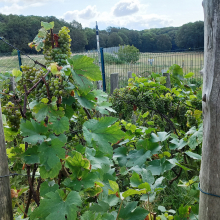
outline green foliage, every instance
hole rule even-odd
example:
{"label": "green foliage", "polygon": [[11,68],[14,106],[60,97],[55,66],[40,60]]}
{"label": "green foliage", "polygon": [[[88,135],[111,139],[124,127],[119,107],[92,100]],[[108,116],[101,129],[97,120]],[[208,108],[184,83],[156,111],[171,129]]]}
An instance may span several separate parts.
{"label": "green foliage", "polygon": [[[84,219],[117,220],[121,219],[134,220],[144,220],[155,212],[159,213],[156,219],[173,219],[174,214],[173,205],[177,213],[174,218],[190,217],[193,213],[187,213],[190,206],[196,216],[196,206],[198,202],[197,177],[201,151],[202,124],[200,105],[196,90],[184,86],[181,69],[177,66],[171,67],[173,84],[178,85],[170,90],[163,85],[165,81],[164,77],[154,73],[148,78],[136,78],[131,80],[127,88],[116,91],[112,100],[114,109],[108,99],[107,94],[99,90],[92,90],[94,81],[101,79],[101,74],[93,59],[85,56],[74,56],[65,60],[66,63],[60,61],[61,69],[52,59],[49,72],[46,76],[44,70],[36,67],[23,67],[23,73],[15,69],[12,74],[6,73],[0,75],[1,91],[6,87],[8,80],[13,75],[17,84],[13,101],[8,102],[12,97],[9,92],[3,94],[4,131],[7,144],[7,152],[11,171],[22,175],[11,178],[11,186],[18,195],[13,197],[14,217],[20,219],[26,214],[31,220],[44,219]],[[188,181],[180,181],[178,188],[187,193],[183,196],[186,202],[181,201],[176,205],[161,204],[161,199],[167,190],[172,188],[171,182],[178,178],[174,174],[183,170],[187,174],[183,177]],[[51,42],[41,40],[48,37],[48,30],[53,27],[53,23],[42,23],[43,28],[39,32],[36,47],[44,49],[44,54],[51,50]],[[66,37],[64,43],[67,50],[63,52],[68,54],[70,38]],[[132,123],[128,118],[134,116],[138,119]],[[128,121],[121,120],[108,114],[114,114]],[[43,94],[39,96],[40,87],[44,87]],[[192,121],[188,120],[192,115],[196,120]],[[67,29],[63,28],[61,32],[68,33]],[[27,197],[34,199],[23,200]],[[172,114],[167,110],[173,110]],[[165,118],[159,118],[157,114]]]}
{"label": "green foliage", "polygon": [[126,45],[128,46],[120,46],[120,47],[117,54],[118,55],[118,59],[125,62],[130,63],[136,63],[139,59],[140,53],[138,49],[132,45],[133,46]]}

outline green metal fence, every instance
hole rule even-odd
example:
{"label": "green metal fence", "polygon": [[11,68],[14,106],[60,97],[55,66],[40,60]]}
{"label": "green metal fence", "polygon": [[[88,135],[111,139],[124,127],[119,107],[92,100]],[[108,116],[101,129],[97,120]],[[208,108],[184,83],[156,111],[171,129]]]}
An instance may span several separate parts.
{"label": "green metal fence", "polygon": [[[119,73],[119,87],[121,88],[127,85],[128,78],[127,73],[130,71],[136,75],[146,77],[152,72],[159,73],[163,70],[168,69],[172,64],[177,64],[183,68],[184,75],[190,72],[194,72],[194,79],[199,80],[203,80],[199,70],[203,69],[204,59],[204,51],[199,51],[167,52],[156,52],[152,53],[148,52],[139,54],[139,60],[135,63],[127,63],[119,58],[117,54],[118,51],[111,50],[110,52],[104,52],[105,69],[106,77],[106,82],[107,92],[111,91],[110,90],[110,74],[115,73]],[[15,68],[19,68],[18,56],[12,56],[9,54],[0,54],[0,72],[10,71]],[[79,53],[72,55],[77,55],[82,54],[94,58],[94,62],[98,65],[98,53],[94,49],[94,51]],[[35,65],[33,61],[27,57],[21,54],[21,59],[22,65],[28,65],[30,66]],[[43,64],[45,63],[44,55],[28,55],[33,59],[38,61]]]}

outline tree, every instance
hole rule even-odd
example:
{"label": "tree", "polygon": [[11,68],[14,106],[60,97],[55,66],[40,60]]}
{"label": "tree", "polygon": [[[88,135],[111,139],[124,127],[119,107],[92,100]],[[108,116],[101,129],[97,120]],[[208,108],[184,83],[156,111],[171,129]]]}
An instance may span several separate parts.
{"label": "tree", "polygon": [[172,45],[171,40],[169,36],[165,34],[160,34],[162,35],[157,36],[156,42],[157,50],[160,51],[169,51],[172,47]]}
{"label": "tree", "polygon": [[[220,179],[220,136],[219,132],[220,128],[220,119],[219,115],[220,109],[219,99],[220,79],[219,75],[220,63],[220,26],[220,2],[217,0],[204,0],[203,3],[205,18],[204,28],[205,30],[205,40],[204,44],[205,48],[205,60],[203,72],[203,119],[203,135],[202,158],[200,177],[200,186],[203,191],[220,196],[220,189],[219,185]],[[200,195],[200,199],[199,218],[202,220],[215,219],[219,219],[220,214],[219,203],[219,198],[205,194],[201,192]]]}
{"label": "tree", "polygon": [[145,32],[147,33],[143,33],[141,37],[141,42],[142,42],[140,50],[142,52],[149,52],[156,51],[156,36],[155,34],[150,32]]}
{"label": "tree", "polygon": [[122,43],[123,45],[123,41],[121,37],[115,32],[114,32],[110,34],[108,40],[108,44],[107,42],[108,47],[112,47],[121,45]]}
{"label": "tree", "polygon": [[204,47],[204,24],[201,20],[197,22],[185,24],[180,28],[176,35],[176,43],[178,47],[186,49]]}

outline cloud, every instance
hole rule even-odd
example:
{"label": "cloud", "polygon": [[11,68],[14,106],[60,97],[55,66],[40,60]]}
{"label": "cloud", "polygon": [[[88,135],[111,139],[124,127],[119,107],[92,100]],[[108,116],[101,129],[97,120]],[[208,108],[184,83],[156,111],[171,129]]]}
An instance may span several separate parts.
{"label": "cloud", "polygon": [[116,3],[116,4],[113,8],[113,14],[117,17],[125,16],[133,14],[139,11],[139,7],[140,5],[139,1],[135,0],[123,0]]}
{"label": "cloud", "polygon": [[11,14],[20,14],[22,10],[23,10],[28,6],[21,6],[15,3],[10,6],[5,6],[0,8],[0,13],[8,15]]}
{"label": "cloud", "polygon": [[86,9],[80,10],[68,11],[63,15],[65,16],[63,16],[66,21],[70,21],[75,20],[80,21],[81,19],[86,20],[95,18],[98,14],[98,13],[97,9],[95,5],[93,6],[90,5],[85,8]]}

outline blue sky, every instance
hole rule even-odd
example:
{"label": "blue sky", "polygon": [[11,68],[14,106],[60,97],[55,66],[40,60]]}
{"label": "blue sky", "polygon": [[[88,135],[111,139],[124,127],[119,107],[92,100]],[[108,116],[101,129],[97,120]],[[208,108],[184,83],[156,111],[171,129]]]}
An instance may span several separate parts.
{"label": "blue sky", "polygon": [[95,27],[95,21],[98,21],[99,29],[105,29],[109,26],[120,27],[124,27],[130,29],[140,30],[152,28],[158,28],[172,26],[176,27],[189,22],[194,22],[200,20],[204,20],[202,4],[202,0],[76,0],[20,0],[0,0],[0,13],[5,14],[31,15],[48,16],[55,16],[58,18],[62,18],[67,21],[75,20],[81,23],[84,27],[88,27],[92,28]]}

